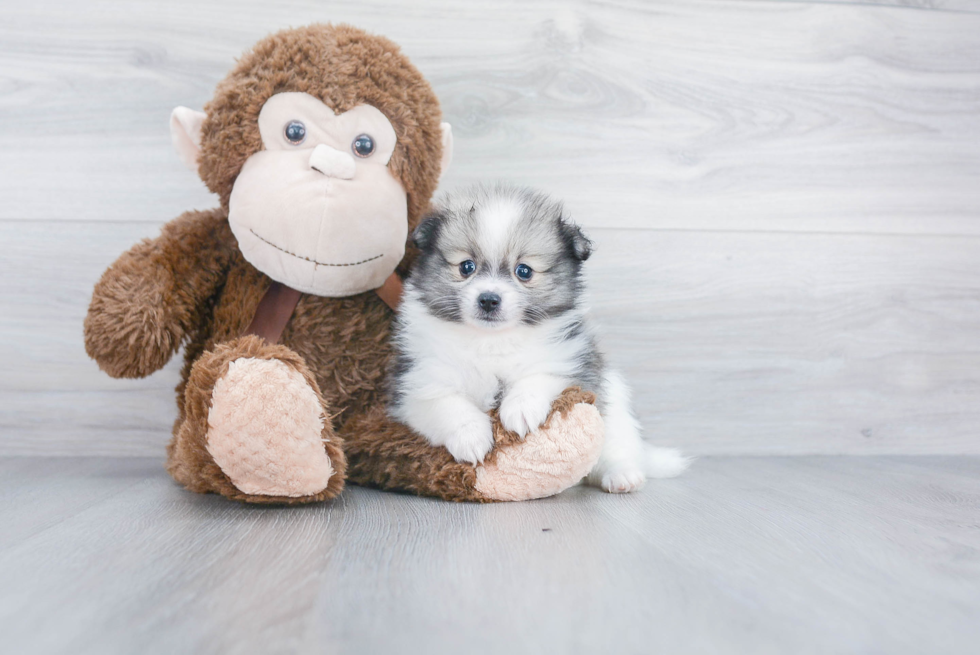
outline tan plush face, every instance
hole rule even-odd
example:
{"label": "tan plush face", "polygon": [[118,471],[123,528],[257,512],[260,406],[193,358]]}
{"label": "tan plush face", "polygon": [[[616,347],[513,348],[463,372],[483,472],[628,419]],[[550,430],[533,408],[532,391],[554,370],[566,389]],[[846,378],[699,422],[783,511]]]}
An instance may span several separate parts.
{"label": "tan plush face", "polygon": [[322,296],[350,296],[380,287],[402,258],[407,235],[407,195],[401,184],[386,167],[396,145],[396,133],[387,118],[376,108],[362,104],[338,115],[318,99],[306,93],[277,93],[263,105],[258,121],[264,149],[249,157],[235,181],[229,203],[229,222],[246,260],[273,279],[301,291]]}

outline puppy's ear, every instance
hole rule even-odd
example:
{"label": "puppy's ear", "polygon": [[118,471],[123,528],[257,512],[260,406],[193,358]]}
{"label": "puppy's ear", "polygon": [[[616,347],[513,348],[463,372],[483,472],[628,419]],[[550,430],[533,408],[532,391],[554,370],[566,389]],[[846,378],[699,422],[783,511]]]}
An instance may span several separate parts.
{"label": "puppy's ear", "polygon": [[593,243],[584,233],[579,226],[563,218],[561,220],[561,228],[563,236],[570,246],[575,258],[581,261],[585,261],[591,256],[593,248]]}
{"label": "puppy's ear", "polygon": [[443,217],[439,212],[435,211],[430,213],[426,216],[415,230],[412,236],[414,245],[421,250],[427,250],[435,243]]}

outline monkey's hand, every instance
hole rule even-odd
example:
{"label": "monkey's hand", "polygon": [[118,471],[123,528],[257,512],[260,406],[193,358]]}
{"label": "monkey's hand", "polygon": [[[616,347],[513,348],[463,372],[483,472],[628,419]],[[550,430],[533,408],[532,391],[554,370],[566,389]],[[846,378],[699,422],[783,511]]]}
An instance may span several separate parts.
{"label": "monkey's hand", "polygon": [[85,347],[88,354],[112,377],[123,378],[145,377],[164,366],[178,349],[186,334],[199,324],[208,300],[224,279],[229,255],[235,244],[222,209],[203,212],[187,212],[164,226],[159,237],[142,241],[125,253],[107,269],[95,287],[84,326]]}

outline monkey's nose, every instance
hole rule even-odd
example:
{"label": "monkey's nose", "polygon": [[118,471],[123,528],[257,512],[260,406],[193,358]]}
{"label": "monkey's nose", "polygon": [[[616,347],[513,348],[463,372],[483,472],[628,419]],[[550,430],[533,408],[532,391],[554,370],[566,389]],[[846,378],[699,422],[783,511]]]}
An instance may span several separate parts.
{"label": "monkey's nose", "polygon": [[309,166],[327,176],[347,180],[354,178],[356,171],[356,165],[352,156],[324,144],[318,144],[310,155]]}

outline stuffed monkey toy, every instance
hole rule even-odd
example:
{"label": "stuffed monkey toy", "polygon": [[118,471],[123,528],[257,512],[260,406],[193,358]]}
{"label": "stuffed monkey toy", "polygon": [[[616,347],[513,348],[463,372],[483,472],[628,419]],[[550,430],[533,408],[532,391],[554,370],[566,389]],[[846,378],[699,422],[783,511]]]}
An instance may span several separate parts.
{"label": "stuffed monkey toy", "polygon": [[444,448],[433,446],[385,413],[385,379],[391,352],[390,332],[401,284],[413,255],[409,239],[451,158],[452,137],[430,85],[391,41],[348,26],[315,25],[270,35],[242,57],[202,112],[177,107],[170,120],[176,151],[221,200],[217,209],[187,212],[164,226],[159,237],[139,243],[111,265],[96,285],[84,327],[86,351],[108,375],[121,378],[146,377],[163,366],[183,345],[186,357],[177,394],[178,415],[167,451],[167,471],[186,488],[253,503],[305,503],[337,497],[346,482],[461,501],[518,500],[552,495],[578,482],[598,460],[603,427],[590,395],[571,388],[556,400],[546,425],[522,441],[495,422],[496,446],[480,466],[456,462]]}

